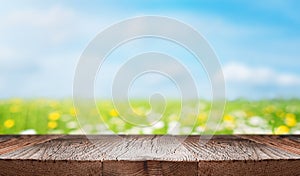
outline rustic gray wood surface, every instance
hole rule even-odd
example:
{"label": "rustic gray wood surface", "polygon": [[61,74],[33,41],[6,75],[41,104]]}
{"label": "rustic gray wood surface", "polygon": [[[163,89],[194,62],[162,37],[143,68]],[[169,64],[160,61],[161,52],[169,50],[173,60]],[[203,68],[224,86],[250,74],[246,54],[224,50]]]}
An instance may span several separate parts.
{"label": "rustic gray wood surface", "polygon": [[[269,135],[253,135],[215,136],[204,144],[199,141],[199,136],[164,136],[150,135],[142,136],[134,135],[117,137],[113,135],[90,136],[78,135],[72,136],[58,135],[22,136],[15,135],[11,136],[0,136],[0,175],[245,175],[300,175],[300,135],[275,136]],[[183,141],[179,146],[178,141]]]}

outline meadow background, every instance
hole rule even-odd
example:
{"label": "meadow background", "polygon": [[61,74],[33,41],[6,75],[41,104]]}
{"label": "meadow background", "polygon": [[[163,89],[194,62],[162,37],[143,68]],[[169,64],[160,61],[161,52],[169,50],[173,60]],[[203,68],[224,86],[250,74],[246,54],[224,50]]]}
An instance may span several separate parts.
{"label": "meadow background", "polygon": [[[123,20],[139,16],[149,15],[169,17],[186,23],[202,34],[214,50],[220,61],[225,79],[227,104],[218,133],[223,134],[251,134],[255,133],[266,134],[299,134],[300,110],[300,17],[299,13],[300,1],[296,0],[251,0],[246,1],[230,0],[187,0],[183,1],[163,0],[133,0],[129,1],[113,0],[107,1],[103,0],[84,2],[80,0],[67,1],[61,0],[0,0],[0,134],[78,134],[82,133],[71,98],[73,94],[73,82],[77,63],[82,53],[90,41],[99,33],[106,28]],[[182,47],[169,41],[148,38],[128,42],[114,50],[103,64],[95,80],[95,98],[100,100],[96,102],[105,123],[85,125],[86,133],[112,133],[104,129],[102,125],[108,124],[113,132],[141,134],[162,134],[167,133],[173,128],[178,116],[178,102],[174,101],[167,108],[163,118],[154,125],[143,129],[138,129],[131,125],[125,123],[121,120],[117,111],[109,100],[114,76],[123,64],[138,54],[151,51],[166,53],[175,58],[189,69],[195,81],[200,99],[211,99],[211,84],[201,64],[196,62],[194,57]],[[178,93],[176,87],[171,81],[159,75],[149,75],[145,74],[134,82],[130,95],[133,98],[147,98],[154,92],[158,92],[168,98],[178,98]],[[193,133],[191,134],[210,133],[205,128],[205,122],[209,113],[210,101],[201,100],[200,114],[189,114],[174,133],[179,134]],[[145,101],[136,101],[133,110],[142,118],[148,118],[147,113],[149,106]],[[142,22],[140,25],[132,26],[127,30],[138,30],[144,26]],[[91,111],[87,117],[100,118],[96,111]],[[173,72],[180,77],[183,73],[175,68]]]}
{"label": "meadow background", "polygon": [[[167,134],[173,129],[178,119],[178,110],[176,101],[171,102],[167,107],[163,117],[153,125],[142,128],[136,128],[136,126],[125,122],[120,118],[118,112],[114,107],[111,101],[98,101],[97,105],[99,112],[95,111],[90,112],[92,118],[98,117],[105,121],[101,124],[84,124],[91,127],[84,127],[85,131],[81,131],[80,124],[76,116],[76,109],[74,108],[72,100],[28,99],[8,99],[0,101],[0,134],[80,134],[84,133],[93,134],[112,134],[116,133],[123,134]],[[291,99],[287,100],[281,99],[252,101],[240,99],[241,100],[228,101],[226,107],[219,129],[215,132],[218,134],[300,134],[300,99]],[[211,131],[206,131],[205,125],[210,109],[210,101],[200,101],[199,114],[191,114],[185,117],[180,117],[184,119],[177,130],[173,130],[172,134],[211,134]],[[147,118],[147,112],[150,108],[148,102],[139,100],[133,103],[133,111],[141,118]],[[107,125],[110,129],[102,130],[103,125]]]}

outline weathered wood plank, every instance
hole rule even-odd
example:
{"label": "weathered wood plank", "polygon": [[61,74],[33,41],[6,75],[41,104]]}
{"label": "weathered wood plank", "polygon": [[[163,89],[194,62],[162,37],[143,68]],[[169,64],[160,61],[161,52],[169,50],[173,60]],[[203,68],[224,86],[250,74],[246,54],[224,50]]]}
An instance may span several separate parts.
{"label": "weathered wood plank", "polygon": [[0,160],[0,176],[41,176],[45,175],[50,176],[62,176],[85,175],[97,175],[102,176],[102,163],[99,161],[92,161],[94,162],[86,161],[61,161],[29,160]]}
{"label": "weathered wood plank", "polygon": [[[246,135],[226,136],[214,136],[211,140],[207,140],[205,144],[199,141],[199,136],[190,136],[186,138],[183,136],[166,136],[148,135],[140,136],[136,135],[124,136],[105,135],[89,136],[80,135],[76,136],[0,136],[0,156],[0,175],[277,175],[299,175],[300,171],[300,156],[299,152],[300,144],[300,136],[267,136]],[[178,141],[183,143],[178,146]]]}
{"label": "weathered wood plank", "polygon": [[67,136],[51,140],[46,142],[23,148],[7,154],[0,155],[0,159],[22,159],[45,160],[65,160],[67,159],[72,160],[107,161],[122,160],[137,161],[152,160],[175,161],[196,161],[193,154],[188,151],[184,146],[177,146],[176,138],[177,139],[181,137],[167,136],[162,138],[154,136],[122,136],[122,138],[113,136],[107,136],[90,136],[87,138],[84,136],[73,136],[71,137]]}
{"label": "weathered wood plank", "polygon": [[14,135],[8,136],[0,135],[0,154],[6,153],[12,151],[23,148],[23,147],[30,146],[48,141],[57,138],[62,136],[60,135],[40,135],[42,136],[26,135],[22,136],[18,135]]}
{"label": "weathered wood plank", "polygon": [[198,163],[196,162],[184,162],[156,161],[104,161],[103,164],[103,175],[153,175],[158,176],[163,175],[186,176],[184,175],[194,176],[198,175]]}
{"label": "weathered wood plank", "polygon": [[250,135],[242,135],[241,138],[248,139],[252,141],[254,141],[261,144],[265,144],[276,148],[300,155],[300,148],[299,144],[300,142],[300,138],[298,137],[286,135],[287,136],[268,136]]}
{"label": "weathered wood plank", "polygon": [[[256,143],[255,141],[251,141],[247,139],[242,138],[239,136],[215,136],[204,145],[199,142],[199,136],[190,136],[183,144],[187,150],[194,153],[195,158],[199,161],[216,161],[245,160],[250,161],[248,160],[260,161],[258,160],[280,159],[284,160],[285,159],[300,159],[300,155],[281,149],[273,147],[268,144],[264,143]],[[297,145],[300,146],[300,143]]]}
{"label": "weathered wood plank", "polygon": [[199,166],[198,175],[202,176],[213,175],[221,176],[225,175],[236,176],[292,176],[300,176],[300,160],[265,160],[255,161],[251,161],[212,161],[208,162],[200,161]]}

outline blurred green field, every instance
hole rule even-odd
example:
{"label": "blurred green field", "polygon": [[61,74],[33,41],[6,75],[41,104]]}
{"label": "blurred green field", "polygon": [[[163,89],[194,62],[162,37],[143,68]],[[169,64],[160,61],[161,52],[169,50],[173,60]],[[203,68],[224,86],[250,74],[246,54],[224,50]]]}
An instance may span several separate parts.
{"label": "blurred green field", "polygon": [[[5,100],[0,100],[0,134],[81,134],[82,131],[76,117],[76,111],[71,100],[30,99],[9,99]],[[300,134],[300,99],[290,99],[288,100],[280,99],[253,101],[241,100],[227,101],[226,108],[219,127],[216,133],[219,134]],[[191,114],[186,116],[179,126],[174,130],[178,116],[178,109],[179,102],[173,101],[168,105],[162,118],[154,124],[150,124],[146,127],[140,128],[125,122],[120,118],[117,110],[113,108],[113,104],[109,101],[98,101],[97,105],[100,115],[97,110],[89,112],[93,118],[100,116],[103,121],[102,125],[91,120],[90,124],[84,124],[85,133],[96,134],[118,133],[127,134],[163,134],[170,133],[171,129],[173,134],[193,134],[212,133],[205,127],[210,108],[210,101],[200,101],[199,114]],[[150,107],[147,101],[133,101],[132,105],[134,113],[141,118],[147,119],[147,111],[149,111]],[[110,130],[106,129],[107,125]]]}

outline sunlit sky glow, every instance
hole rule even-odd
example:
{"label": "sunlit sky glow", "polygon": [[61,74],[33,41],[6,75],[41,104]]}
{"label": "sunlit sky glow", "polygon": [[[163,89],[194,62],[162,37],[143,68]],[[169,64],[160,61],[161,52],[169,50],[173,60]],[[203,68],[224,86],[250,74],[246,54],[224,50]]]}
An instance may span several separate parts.
{"label": "sunlit sky glow", "polygon": [[[144,15],[161,15],[177,19],[195,28],[204,36],[214,49],[219,58],[222,65],[225,78],[228,98],[244,97],[249,98],[300,97],[300,15],[299,11],[300,1],[285,0],[245,1],[236,0],[220,1],[186,1],[178,2],[169,0],[165,1],[154,0],[150,1],[133,0],[127,1],[39,1],[32,0],[18,1],[0,1],[0,98],[21,97],[45,97],[60,98],[72,96],[72,85],[76,64],[81,54],[90,41],[105,28],[124,19]],[[197,65],[191,56],[173,44],[165,41],[144,40],[126,44],[118,49],[107,59],[99,73],[96,84],[96,93],[100,96],[109,95],[109,85],[117,69],[126,59],[144,51],[157,50],[163,52],[171,53],[188,67],[193,74],[198,86],[200,95],[207,98],[210,93],[209,82],[201,65]],[[148,93],[148,87],[155,87],[172,95],[176,90],[169,81],[154,81],[160,77],[148,75],[143,79],[138,80],[132,90],[138,96]]]}

